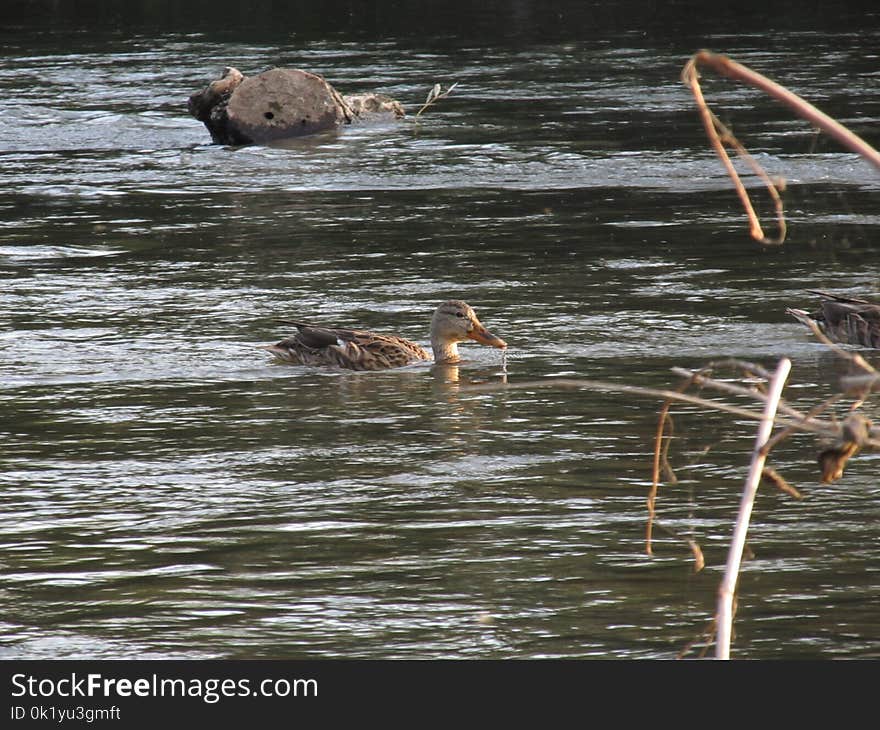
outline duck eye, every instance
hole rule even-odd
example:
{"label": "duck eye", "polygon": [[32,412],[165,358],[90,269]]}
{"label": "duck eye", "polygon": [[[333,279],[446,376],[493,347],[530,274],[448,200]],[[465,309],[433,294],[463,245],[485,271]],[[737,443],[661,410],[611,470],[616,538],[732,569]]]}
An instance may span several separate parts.
{"label": "duck eye", "polygon": [[465,317],[463,316],[465,315],[461,312],[456,312],[456,316],[459,318]]}

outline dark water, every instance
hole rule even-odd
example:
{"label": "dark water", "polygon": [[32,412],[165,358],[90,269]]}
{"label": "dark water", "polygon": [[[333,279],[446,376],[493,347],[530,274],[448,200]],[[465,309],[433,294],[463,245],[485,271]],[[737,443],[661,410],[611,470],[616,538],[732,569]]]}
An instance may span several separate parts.
{"label": "dark water", "polygon": [[[659,529],[653,557],[644,553],[647,496],[657,401],[552,388],[469,393],[471,385],[567,376],[666,388],[677,383],[669,369],[734,356],[772,365],[783,355],[795,362],[788,397],[805,408],[828,396],[844,368],[783,311],[811,305],[806,287],[869,294],[880,292],[880,175],[756,93],[707,77],[706,92],[771,173],[786,176],[790,237],[783,247],[763,250],[751,241],[728,181],[707,148],[679,72],[690,53],[703,46],[728,53],[795,89],[877,145],[880,140],[880,16],[760,23],[691,27],[684,15],[639,26],[556,2],[549,17],[529,3],[490,4],[503,20],[436,15],[438,33],[427,33],[409,16],[354,18],[340,9],[336,33],[310,15],[298,36],[257,13],[238,35],[217,23],[200,30],[135,2],[129,16],[94,10],[88,30],[56,12],[6,28],[0,64],[0,410],[2,563],[0,657],[320,657],[667,658],[698,636],[710,618],[754,435],[754,425],[681,407],[671,457],[680,481],[661,490],[661,526],[700,542],[708,565],[696,575],[687,545]],[[820,485],[810,438],[783,444],[773,462],[806,496],[799,501],[762,486],[750,530],[751,559],[743,566],[733,654],[745,658],[852,658],[880,656],[877,455],[859,455],[839,483]],[[460,86],[421,117],[272,147],[222,148],[185,111],[185,99],[230,64],[250,74],[278,64],[319,71],[344,92],[380,90],[416,109],[435,82]],[[364,374],[275,365],[256,346],[280,339],[279,315],[393,331],[424,342],[433,306],[448,297],[465,298],[511,349],[504,368],[498,351],[469,345],[459,368],[416,367]]]}

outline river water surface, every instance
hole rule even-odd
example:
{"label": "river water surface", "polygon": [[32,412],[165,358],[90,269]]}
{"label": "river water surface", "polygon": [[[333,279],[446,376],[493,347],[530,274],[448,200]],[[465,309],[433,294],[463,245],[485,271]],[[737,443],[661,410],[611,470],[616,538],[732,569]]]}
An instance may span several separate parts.
{"label": "river water surface", "polygon": [[[880,291],[880,174],[753,91],[707,77],[706,93],[769,172],[787,178],[788,242],[766,250],[752,242],[729,182],[708,147],[679,71],[699,41],[787,84],[876,144],[880,141],[880,35],[876,13],[856,29],[658,37],[623,28],[571,27],[552,37],[447,35],[428,44],[418,35],[214,38],[210,33],[50,30],[26,23],[5,34],[0,61],[0,480],[2,561],[0,655],[6,658],[671,658],[703,633],[711,614],[754,437],[755,424],[679,407],[670,458],[679,482],[661,488],[655,554],[645,554],[646,502],[659,401],[552,387],[469,392],[471,386],[567,377],[675,388],[671,370],[733,356],[772,366],[784,355],[795,363],[787,397],[806,408],[829,396],[844,367],[784,311],[814,304],[804,289],[823,288],[870,296]],[[803,436],[780,447],[772,462],[805,496],[798,501],[763,484],[756,506],[741,581],[733,655],[743,658],[880,657],[880,492],[877,455],[860,454],[834,485],[819,483],[813,440]],[[345,94],[374,89],[403,101],[408,119],[270,147],[224,148],[185,112],[186,98],[218,75],[225,64],[252,74],[276,65],[318,71]],[[432,309],[445,298],[466,298],[489,329],[509,342],[510,354],[466,344],[459,368],[415,366],[384,373],[352,373],[276,364],[258,347],[288,334],[279,317],[390,331],[425,342]],[[415,121],[413,115],[433,83],[458,87]],[[707,566],[698,573],[682,535],[701,543]]]}

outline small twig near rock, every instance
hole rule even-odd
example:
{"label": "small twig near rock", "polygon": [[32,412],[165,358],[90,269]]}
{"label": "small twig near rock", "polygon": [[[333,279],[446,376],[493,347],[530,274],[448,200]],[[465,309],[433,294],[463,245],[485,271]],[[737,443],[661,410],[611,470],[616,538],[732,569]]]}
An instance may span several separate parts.
{"label": "small twig near rock", "polygon": [[415,114],[415,118],[420,117],[422,113],[439,100],[448,96],[459,83],[455,82],[444,91],[439,83],[436,82],[428,94],[425,102]]}

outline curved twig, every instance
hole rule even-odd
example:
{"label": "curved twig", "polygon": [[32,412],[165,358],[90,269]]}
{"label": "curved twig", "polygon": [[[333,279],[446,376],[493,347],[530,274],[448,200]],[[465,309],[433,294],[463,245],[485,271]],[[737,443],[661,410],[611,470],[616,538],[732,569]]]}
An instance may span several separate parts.
{"label": "curved twig", "polygon": [[[681,78],[693,93],[703,125],[712,146],[732,181],[749,220],[751,237],[765,245],[779,245],[783,243],[786,235],[786,227],[782,203],[777,186],[763,169],[710,110],[700,89],[698,66],[704,65],[729,78],[744,82],[764,91],[769,95],[791,108],[797,114],[828,134],[844,146],[856,152],[880,170],[880,152],[842,125],[799,96],[764,76],[726,57],[707,50],[703,50],[693,55],[683,68]],[[735,149],[737,153],[763,181],[775,206],[779,231],[777,238],[769,239],[765,236],[746,189],[742,182],[725,149],[725,144]]]}

